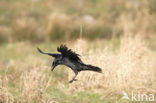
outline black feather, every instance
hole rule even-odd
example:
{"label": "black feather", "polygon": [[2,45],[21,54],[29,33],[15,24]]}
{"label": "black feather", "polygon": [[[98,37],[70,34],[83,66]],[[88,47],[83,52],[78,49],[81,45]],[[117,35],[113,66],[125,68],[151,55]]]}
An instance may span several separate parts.
{"label": "black feather", "polygon": [[102,73],[102,69],[98,67],[90,65],[82,64],[81,63],[82,67],[80,68],[84,68],[80,71],[87,70],[93,71],[97,72]]}
{"label": "black feather", "polygon": [[55,58],[52,64],[51,68],[52,72],[56,66],[60,65],[64,65],[72,69],[75,74],[75,75],[70,82],[71,84],[74,80],[75,81],[76,76],[77,76],[80,71],[88,70],[93,71],[100,73],[103,72],[101,71],[103,70],[98,67],[86,64],[83,63],[79,57],[80,55],[74,52],[70,49],[67,48],[66,45],[61,45],[61,46],[57,48],[57,51],[61,53],[62,54],[58,54],[46,53],[44,52],[38,48],[37,48],[40,53],[49,55],[55,57]]}
{"label": "black feather", "polygon": [[37,49],[40,53],[50,55],[48,56],[58,57],[62,55],[60,54],[47,53],[43,52],[41,49],[37,48]]}
{"label": "black feather", "polygon": [[75,61],[81,62],[81,59],[79,57],[80,55],[74,52],[70,49],[67,48],[66,45],[62,45],[56,49],[58,50],[56,51],[61,52],[62,56],[65,57],[69,58],[70,60]]}

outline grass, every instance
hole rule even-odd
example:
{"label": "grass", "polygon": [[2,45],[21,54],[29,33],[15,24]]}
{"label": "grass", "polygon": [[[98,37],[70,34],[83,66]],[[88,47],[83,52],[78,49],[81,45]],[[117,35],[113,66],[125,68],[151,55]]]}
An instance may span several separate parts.
{"label": "grass", "polygon": [[[43,50],[48,52],[51,51],[56,52],[56,47],[61,44],[57,42],[53,43],[36,44],[32,44],[28,42],[23,42],[11,44],[5,44],[1,45],[0,50],[0,101],[3,103],[53,103],[53,102],[60,103],[71,103],[75,102],[88,103],[129,103],[129,101],[123,100],[121,99],[123,90],[130,92],[131,90],[138,91],[150,92],[155,93],[156,88],[155,79],[156,68],[155,67],[155,59],[151,59],[155,57],[155,52],[143,43],[143,39],[139,39],[142,38],[138,36],[134,38],[128,37],[122,38],[121,40],[113,39],[110,41],[96,40],[98,41],[91,42],[81,39],[74,42],[67,42],[68,46],[80,54],[82,59],[85,63],[97,65],[103,69],[104,73],[105,74],[101,74],[92,72],[84,72],[80,73],[77,78],[79,80],[71,84],[68,83],[72,76],[71,70],[64,66],[59,66],[52,72],[50,71],[51,61],[51,57],[46,56],[41,54],[37,52],[36,47],[39,47]],[[101,56],[97,58],[97,54]],[[143,75],[144,79],[141,79]]]}
{"label": "grass", "polygon": [[[31,94],[31,92],[30,90],[32,89],[32,95],[36,90],[35,88],[38,88],[38,86],[35,86],[36,83],[33,78],[35,77],[29,77],[29,73],[35,73],[31,76],[35,75],[38,76],[39,71],[32,71],[34,65],[40,65],[39,63],[35,64],[31,63],[33,61],[32,58],[35,58],[35,61],[38,62],[37,58],[35,57],[41,56],[41,61],[46,61],[47,58],[48,57],[43,56],[38,53],[36,49],[36,45],[33,46],[29,45],[31,44],[23,43],[17,43],[15,44],[6,44],[1,46],[0,51],[1,51],[0,60],[3,65],[0,66],[2,67],[0,70],[1,77],[3,82],[5,82],[4,84],[1,82],[0,81],[2,88],[0,88],[0,89],[7,88],[7,91],[3,91],[7,94],[4,95],[0,93],[0,99],[2,103],[12,102],[10,101],[19,102],[32,102],[34,103],[38,101],[33,101],[28,97],[24,97],[28,99],[30,101],[24,101],[23,96],[25,93],[26,92],[27,94],[28,90]],[[65,68],[61,67],[59,68],[52,74],[49,69],[49,68],[46,67],[45,70],[42,70],[43,73],[46,74],[47,78],[51,77],[56,79],[53,82],[53,79],[50,87],[49,85],[45,93],[47,97],[52,98],[52,101],[56,101],[60,103],[71,103],[81,101],[82,103],[89,102],[94,103],[95,101],[98,103],[102,102],[99,100],[100,96],[99,94],[90,93],[82,92],[73,94],[75,95],[70,94],[59,88],[58,87],[58,82],[62,82],[65,86],[66,90],[68,86],[68,79],[67,74],[63,69]],[[43,44],[37,45],[39,47],[48,51],[55,51],[56,45],[57,43],[52,46],[54,48],[51,48],[47,50],[47,48],[51,47],[51,43],[49,44]],[[9,97],[6,96],[8,94],[15,98],[13,100]],[[94,101],[91,100],[92,97],[96,97]],[[49,63],[45,63],[50,67],[50,62],[47,61]],[[32,78],[33,81],[32,82],[34,82],[34,84],[30,83]],[[39,83],[39,85],[43,85],[45,83]],[[26,77],[25,72],[28,72],[28,74]],[[1,97],[2,95],[7,97],[5,98]],[[24,45],[28,45],[24,47],[26,48],[22,48]],[[17,48],[21,48],[19,52]],[[23,67],[22,65],[27,66],[23,68],[21,67]],[[24,80],[26,83],[23,84]],[[29,59],[29,58],[31,58],[30,62]],[[29,63],[27,62],[24,61],[29,61]],[[34,90],[33,88],[33,84],[34,86]],[[26,89],[26,90],[22,90],[22,89]],[[23,79],[21,79],[22,77],[24,78]],[[23,73],[24,75],[24,77],[23,77]],[[18,82],[19,80],[20,82],[20,83]],[[36,93],[38,94],[37,96],[40,94]],[[18,98],[18,99],[16,98],[17,96]],[[35,97],[36,99],[38,98],[36,97]],[[34,56],[32,57],[29,56]],[[22,83],[22,88],[21,86]],[[26,78],[26,82],[25,80]],[[82,98],[83,96],[83,100]]]}
{"label": "grass", "polygon": [[[0,24],[1,22],[0,31],[0,37],[3,38],[1,42],[26,41],[36,42],[45,41],[50,40],[48,41],[61,40],[59,41],[65,40],[63,41],[74,39],[79,37],[81,24],[83,27],[83,36],[89,39],[95,39],[100,38],[109,39],[113,37],[119,37],[125,33],[123,33],[124,29],[122,26],[122,22],[130,21],[130,24],[124,25],[130,27],[134,33],[132,34],[136,34],[141,31],[143,32],[142,35],[149,37],[155,34],[155,10],[152,5],[154,4],[152,0],[146,2],[145,0],[139,1],[124,1],[120,0],[116,1],[112,0],[109,1],[105,0],[97,0],[79,1],[67,0],[69,1],[48,0],[44,1],[38,0],[0,0]],[[121,21],[124,17],[125,21]],[[131,25],[134,26],[135,27],[131,27]]]}
{"label": "grass", "polygon": [[[0,80],[0,103],[72,103],[76,102],[87,103],[128,103],[131,101],[121,100],[123,89],[129,93],[133,90],[142,93],[152,93],[156,94],[156,60],[155,23],[155,16],[154,0],[150,1],[143,0],[141,1],[128,0],[130,1],[116,0],[118,1],[110,0],[92,0],[82,1],[64,0],[60,1],[56,0],[0,0]],[[68,68],[64,66],[58,66],[52,73],[50,69],[52,58],[38,53],[36,48],[38,47],[45,51],[57,52],[56,47],[65,42],[69,47],[81,55],[83,61],[88,64],[92,64],[101,68],[104,72],[100,74],[88,71],[79,73],[77,79],[79,80],[69,85],[68,81],[73,77],[73,72]],[[75,39],[80,37],[85,39]]]}

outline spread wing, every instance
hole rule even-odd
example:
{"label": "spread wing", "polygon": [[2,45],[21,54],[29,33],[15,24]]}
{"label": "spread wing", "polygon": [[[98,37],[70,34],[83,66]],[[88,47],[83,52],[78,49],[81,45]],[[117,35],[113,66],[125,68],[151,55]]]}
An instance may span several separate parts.
{"label": "spread wing", "polygon": [[62,55],[60,54],[47,53],[43,52],[41,49],[37,48],[37,49],[40,53],[48,55],[54,57],[58,57]]}
{"label": "spread wing", "polygon": [[66,45],[61,45],[61,46],[57,48],[57,50],[59,53],[60,51],[63,57],[67,57],[68,58],[72,61],[82,62],[80,58],[79,57],[80,55],[74,52],[70,49],[67,48]]}

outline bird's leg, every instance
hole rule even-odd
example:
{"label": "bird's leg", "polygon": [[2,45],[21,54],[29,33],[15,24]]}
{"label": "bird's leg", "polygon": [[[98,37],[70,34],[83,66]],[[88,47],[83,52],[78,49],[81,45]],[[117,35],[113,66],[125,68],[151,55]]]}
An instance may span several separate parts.
{"label": "bird's leg", "polygon": [[75,75],[72,80],[69,81],[69,83],[73,83],[71,82],[76,81],[76,79],[75,79],[78,74],[78,71],[74,71]]}

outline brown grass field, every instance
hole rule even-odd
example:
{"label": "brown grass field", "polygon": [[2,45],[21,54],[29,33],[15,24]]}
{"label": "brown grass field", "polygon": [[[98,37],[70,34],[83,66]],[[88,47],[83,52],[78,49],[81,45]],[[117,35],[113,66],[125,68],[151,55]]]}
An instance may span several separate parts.
{"label": "brown grass field", "polygon": [[[47,51],[56,51],[56,47],[60,43],[52,43],[32,45],[27,42],[4,45],[0,48],[0,56],[1,60],[0,65],[0,99],[1,103],[58,103],[80,102],[83,103],[126,103],[130,102],[121,99],[123,90],[128,92],[132,91],[147,93],[156,93],[156,63],[156,53],[151,50],[140,36],[137,36],[133,38],[129,36],[125,36],[119,40],[114,43],[107,41],[102,41],[98,40],[93,42],[90,42],[84,39],[79,39],[73,43],[65,43],[72,49],[80,54],[83,61],[89,64],[93,64],[102,68],[103,72],[102,74],[88,71],[82,72],[77,77],[78,81],[74,82],[70,85],[68,82],[74,74],[71,70],[64,66],[58,66],[52,73],[50,70],[51,58],[39,54],[36,48],[38,46]],[[118,45],[117,48],[113,45]]]}
{"label": "brown grass field", "polygon": [[[156,103],[156,19],[156,11],[155,0],[0,0],[0,103]],[[68,82],[74,74],[68,67],[62,66],[57,66],[53,72],[50,69],[53,58],[40,54],[37,50],[38,47],[47,52],[57,52],[56,48],[62,44],[65,44],[75,52],[81,55],[80,57],[84,63],[94,65],[102,68],[103,73],[99,73],[88,71],[81,71],[77,77],[78,81],[74,81],[71,85]],[[134,101],[122,99],[124,91],[130,96],[132,92],[139,94],[154,95],[154,102],[146,101],[145,97],[143,101]]]}

